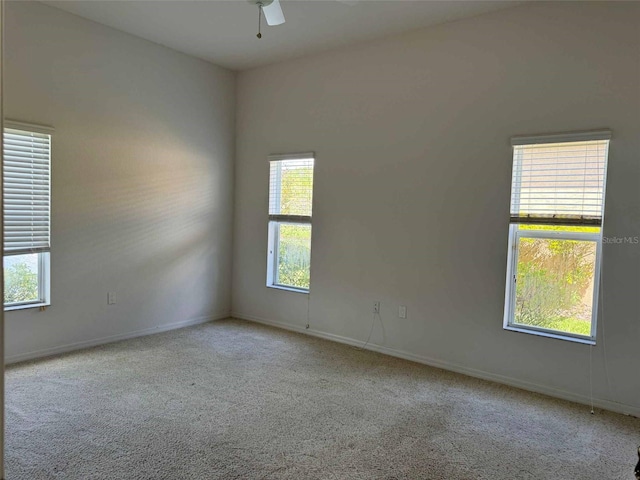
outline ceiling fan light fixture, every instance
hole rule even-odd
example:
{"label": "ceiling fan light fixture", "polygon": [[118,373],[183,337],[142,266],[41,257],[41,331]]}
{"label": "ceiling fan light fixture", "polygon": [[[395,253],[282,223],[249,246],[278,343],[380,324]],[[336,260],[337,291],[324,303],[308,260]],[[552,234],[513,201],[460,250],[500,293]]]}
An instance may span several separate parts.
{"label": "ceiling fan light fixture", "polygon": [[279,0],[247,0],[250,4],[258,6],[264,16],[266,21],[269,26],[274,26],[279,25],[285,23],[285,19]]}

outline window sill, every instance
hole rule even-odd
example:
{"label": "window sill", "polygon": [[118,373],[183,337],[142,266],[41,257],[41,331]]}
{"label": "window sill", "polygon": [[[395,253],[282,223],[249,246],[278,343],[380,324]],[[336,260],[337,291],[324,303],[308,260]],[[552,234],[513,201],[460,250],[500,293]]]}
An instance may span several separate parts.
{"label": "window sill", "polygon": [[577,337],[553,332],[534,329],[523,327],[518,327],[510,325],[506,325],[503,329],[510,331],[535,335],[560,340],[570,341],[571,342],[589,345],[594,345],[597,343],[593,339]]}
{"label": "window sill", "polygon": [[268,288],[293,292],[294,293],[309,294],[309,290],[307,289],[300,289],[298,288],[279,285],[267,285]]}
{"label": "window sill", "polygon": [[4,307],[4,311],[6,312],[22,310],[28,309],[32,309],[46,307],[50,306],[50,303],[42,302],[44,303],[34,303],[17,305],[7,306]]}

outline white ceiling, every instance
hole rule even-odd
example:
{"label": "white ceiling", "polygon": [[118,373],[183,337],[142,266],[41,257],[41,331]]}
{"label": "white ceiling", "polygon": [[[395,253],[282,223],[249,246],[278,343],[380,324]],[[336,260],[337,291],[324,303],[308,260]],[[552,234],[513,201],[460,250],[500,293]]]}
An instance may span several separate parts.
{"label": "white ceiling", "polygon": [[447,22],[505,8],[521,3],[516,1],[472,1],[450,0],[446,1],[368,0],[340,2],[336,0],[280,0],[286,19],[286,24],[273,27],[262,26],[263,39],[256,39],[258,15],[257,7],[243,0],[49,0],[43,3],[231,69],[241,70],[338,47],[351,43],[364,41],[418,28]]}

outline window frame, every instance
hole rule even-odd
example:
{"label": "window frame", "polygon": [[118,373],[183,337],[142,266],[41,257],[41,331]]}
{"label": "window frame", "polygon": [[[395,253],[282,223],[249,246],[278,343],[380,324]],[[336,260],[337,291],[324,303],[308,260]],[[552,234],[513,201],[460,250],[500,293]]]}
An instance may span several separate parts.
{"label": "window frame", "polygon": [[[5,254],[3,251],[3,261],[5,257],[33,254],[38,254],[38,300],[24,302],[4,303],[3,297],[3,307],[5,312],[10,311],[14,311],[26,309],[47,307],[51,305],[51,247],[49,243],[48,249],[40,251],[28,252],[22,252],[11,254]],[[49,236],[51,229],[51,209],[52,187],[51,176],[54,127],[39,125],[12,120],[5,119],[3,123],[2,138],[2,147],[4,151],[4,133],[5,129],[10,129],[41,134],[49,135],[49,211]],[[4,163],[4,154],[2,158]]]}
{"label": "window frame", "polygon": [[[50,306],[50,252],[35,252],[38,256],[38,299],[30,301],[22,302],[4,303],[4,311],[12,311],[32,308],[36,308]],[[17,254],[15,255],[6,255],[5,257],[27,255],[25,254]]]}
{"label": "window frame", "polygon": [[310,290],[289,285],[278,283],[279,249],[279,245],[280,237],[279,233],[281,225],[307,225],[312,228],[311,222],[276,221],[272,220],[269,223],[268,257],[267,264],[267,287],[290,291],[300,293],[308,294]]}
{"label": "window frame", "polygon": [[[277,215],[270,214],[268,224],[267,266],[267,270],[266,287],[297,293],[310,294],[310,288],[306,289],[284,284],[278,283],[278,279],[280,228],[281,225],[308,225],[312,231],[312,216],[288,215],[279,214]],[[274,161],[299,160],[312,159],[315,168],[315,152],[305,152],[301,153],[268,155],[269,165]],[[281,191],[281,177],[276,184],[277,191]],[[311,254],[310,252],[309,265],[309,277],[311,269]],[[270,186],[269,188],[269,198],[271,195]]]}
{"label": "window frame", "polygon": [[[518,136],[511,139],[512,146],[544,144],[569,144],[574,142],[597,141],[605,140],[609,142],[604,153],[604,170],[601,213],[598,223],[585,219],[577,219],[555,220],[547,218],[527,218],[522,222],[514,221],[510,207],[510,215],[503,323],[503,329],[518,332],[590,345],[595,345],[597,336],[598,302],[600,296],[604,216],[608,163],[611,135],[611,130],[600,130],[529,136]],[[532,238],[589,241],[595,242],[596,246],[592,300],[590,335],[582,335],[569,332],[515,323],[516,285],[518,270],[518,249],[521,238]],[[588,232],[541,230],[535,230],[535,225],[542,225],[599,227],[599,232]],[[521,167],[514,162],[516,155],[512,155],[512,168]],[[530,225],[532,229],[520,230],[520,225]],[[513,196],[513,178],[511,188]]]}
{"label": "window frame", "polygon": [[[601,264],[602,248],[602,226],[599,233],[582,232],[539,230],[519,230],[520,224],[510,224],[509,229],[509,239],[508,258],[503,326],[505,330],[531,334],[592,345],[596,345],[596,336]],[[591,335],[583,335],[540,327],[515,323],[516,290],[518,270],[518,249],[520,238],[530,238],[570,240],[592,242],[596,243],[596,252],[594,270],[594,279],[591,318]]]}

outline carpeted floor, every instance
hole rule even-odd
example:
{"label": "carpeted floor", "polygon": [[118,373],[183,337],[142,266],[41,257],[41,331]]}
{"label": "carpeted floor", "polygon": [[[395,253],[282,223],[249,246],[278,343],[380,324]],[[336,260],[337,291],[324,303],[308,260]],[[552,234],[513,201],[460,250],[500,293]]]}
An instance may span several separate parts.
{"label": "carpeted floor", "polygon": [[593,416],[586,407],[463,376],[347,346],[242,321],[228,320],[103,346],[84,351],[9,367],[7,374],[7,480],[72,479],[86,480],[187,479],[354,479],[619,480],[632,479],[640,433],[640,419],[599,411]]}

